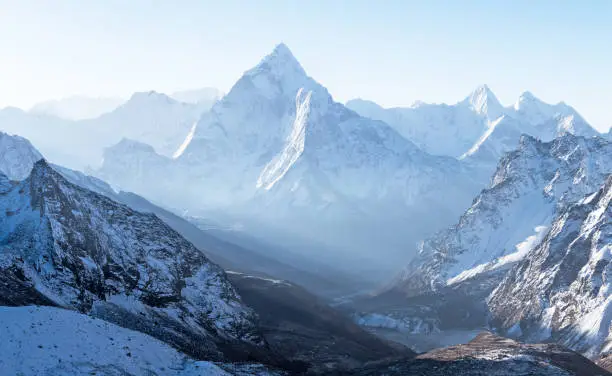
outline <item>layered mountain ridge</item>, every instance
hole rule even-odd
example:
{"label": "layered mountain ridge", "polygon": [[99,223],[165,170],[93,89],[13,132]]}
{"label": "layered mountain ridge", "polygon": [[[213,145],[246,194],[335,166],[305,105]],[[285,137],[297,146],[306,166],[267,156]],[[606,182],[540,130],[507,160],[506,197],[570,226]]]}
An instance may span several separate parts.
{"label": "layered mountain ridge", "polygon": [[[370,247],[382,246],[392,258],[379,260],[389,265],[395,264],[395,258],[402,257],[401,244],[414,243],[427,229],[439,226],[461,211],[478,188],[478,182],[470,177],[470,168],[451,158],[430,156],[383,122],[364,118],[333,100],[326,89],[309,77],[287,47],[281,44],[258,64],[243,75],[225,97],[199,120],[192,139],[175,161],[163,160],[151,152],[141,156],[119,152],[119,145],[109,150],[98,176],[124,189],[137,192],[154,201],[165,200],[170,207],[189,210],[194,213],[216,210],[231,214],[262,232],[272,233],[282,231],[305,238],[317,238],[337,253],[346,252],[342,259],[347,260],[349,251],[361,258]],[[452,199],[441,202],[436,198],[448,181],[457,187]],[[355,235],[372,226],[378,228],[376,240],[367,235],[355,240]],[[150,184],[155,176],[167,176],[174,184]],[[422,215],[422,222],[415,227],[408,222],[411,213]]]}
{"label": "layered mountain ridge", "polygon": [[434,291],[442,286],[455,284],[498,269],[507,267],[525,256],[525,248],[537,240],[538,234],[550,226],[555,215],[587,194],[598,189],[612,169],[612,144],[601,138],[588,139],[567,134],[548,143],[544,143],[528,136],[522,136],[519,148],[502,159],[490,187],[482,191],[474,200],[472,205],[459,220],[457,224],[423,242],[419,251],[419,255],[403,273],[399,285],[405,284],[406,292]]}
{"label": "layered mountain ridge", "polygon": [[488,299],[494,324],[502,329],[509,335],[533,341],[554,340],[590,356],[610,353],[612,316],[610,312],[610,283],[608,279],[612,249],[612,175],[609,175],[600,189],[571,205],[557,216],[546,235],[504,279]]}
{"label": "layered mountain ridge", "polygon": [[537,98],[530,92],[523,92],[514,105],[505,107],[499,101],[487,85],[481,85],[463,100],[454,105],[440,104],[419,104],[411,107],[386,109],[372,102],[361,100],[352,100],[347,102],[347,106],[364,116],[385,121],[392,126],[405,137],[414,142],[427,152],[438,155],[447,155],[463,159],[484,167],[491,174],[500,157],[516,147],[521,134],[528,134],[547,142],[564,133],[570,133],[587,137],[601,135],[583,119],[574,108],[562,102],[554,105],[546,103]]}
{"label": "layered mountain ridge", "polygon": [[[220,268],[208,261],[204,254],[182,238],[155,216],[134,211],[103,196],[71,184],[41,159],[35,164],[29,177],[1,195],[2,213],[0,227],[5,230],[0,240],[3,287],[0,301],[5,305],[43,304],[75,309],[149,334],[169,343],[198,358],[222,359],[226,356],[228,344],[235,343],[244,348],[235,353],[264,345],[257,331],[256,316],[242,302]],[[205,347],[193,345],[207,343]]]}
{"label": "layered mountain ridge", "polygon": [[608,192],[612,170],[612,143],[600,137],[586,138],[567,133],[549,142],[543,142],[529,136],[522,136],[519,148],[503,157],[489,186],[480,193],[456,224],[423,241],[420,246],[418,256],[386,287],[374,295],[355,302],[364,323],[377,315],[407,330],[426,333],[453,330],[470,330],[489,326],[507,335],[531,342],[556,341],[593,358],[608,353],[607,341],[610,322],[607,312],[607,291],[605,273],[610,242],[607,230],[610,224]]}
{"label": "layered mountain ridge", "polygon": [[96,117],[76,120],[62,118],[55,115],[53,111],[38,111],[28,112],[12,108],[0,109],[0,131],[25,137],[34,143],[49,160],[56,164],[79,170],[90,168],[98,168],[103,158],[103,149],[115,144],[124,138],[133,139],[149,144],[162,156],[173,157],[188,137],[200,115],[209,109],[209,104],[180,102],[164,94],[152,91],[134,93],[130,99],[114,107],[111,111],[100,114]]}

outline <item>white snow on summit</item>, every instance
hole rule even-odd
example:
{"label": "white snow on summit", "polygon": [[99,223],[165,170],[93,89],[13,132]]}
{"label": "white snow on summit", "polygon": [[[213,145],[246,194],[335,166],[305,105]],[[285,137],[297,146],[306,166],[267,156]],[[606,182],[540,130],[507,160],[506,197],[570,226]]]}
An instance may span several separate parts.
{"label": "white snow on summit", "polygon": [[[381,244],[391,253],[400,251],[400,244],[412,244],[423,231],[448,223],[449,215],[457,215],[480,186],[457,160],[445,157],[434,157],[424,152],[385,123],[360,116],[334,100],[327,90],[308,75],[286,45],[280,44],[254,67],[246,72],[220,101],[198,121],[194,134],[171,162],[151,153],[126,155],[115,151],[105,157],[99,176],[113,184],[176,208],[202,213],[218,210],[254,223],[273,227],[280,232],[296,234],[305,239],[318,239],[331,248],[361,253]],[[453,198],[443,202],[437,199],[448,182],[454,184]],[[375,238],[355,228],[380,228]],[[423,216],[419,224],[410,224],[410,214]],[[391,259],[381,259],[384,263],[395,264]],[[347,228],[339,231],[338,222]],[[355,233],[365,235],[356,240]],[[161,183],[158,176],[167,177]]]}
{"label": "white snow on summit", "polygon": [[463,101],[458,104],[459,105],[467,106],[476,113],[484,117],[489,121],[493,121],[500,117],[505,112],[503,107],[500,103],[495,95],[487,85],[483,85],[478,87]]}
{"label": "white snow on summit", "polygon": [[[545,103],[529,92],[524,92],[513,106],[504,107],[486,84],[477,88],[463,100],[454,105],[421,103],[417,106],[385,109],[370,101],[352,100],[348,102],[347,106],[364,116],[385,121],[404,136],[432,154],[447,155],[464,159],[468,158],[471,163],[481,164],[485,166],[485,175],[492,173],[486,167],[495,165],[503,154],[512,150],[517,146],[521,134],[527,134],[548,141],[564,133],[570,133],[587,137],[599,135],[573,108],[563,103],[553,105]],[[485,152],[478,152],[481,147],[486,148]]]}
{"label": "white snow on summit", "polygon": [[12,180],[23,180],[28,176],[35,162],[42,159],[42,155],[33,147],[29,141],[22,137],[9,135],[0,131],[0,173],[5,175]]}

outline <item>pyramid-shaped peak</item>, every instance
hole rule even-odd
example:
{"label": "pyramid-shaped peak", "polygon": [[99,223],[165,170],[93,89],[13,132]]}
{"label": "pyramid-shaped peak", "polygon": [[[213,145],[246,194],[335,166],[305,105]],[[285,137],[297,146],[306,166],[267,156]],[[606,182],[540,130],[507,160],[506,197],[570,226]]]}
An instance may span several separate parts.
{"label": "pyramid-shaped peak", "polygon": [[498,102],[497,98],[491,90],[488,85],[484,84],[475,88],[470,94],[467,99],[472,103],[483,100],[492,101]]}
{"label": "pyramid-shaped peak", "polygon": [[533,100],[537,99],[533,93],[529,91],[525,91],[520,95],[519,99],[529,100]]}
{"label": "pyramid-shaped peak", "polygon": [[46,159],[42,158],[33,164],[33,169],[40,170],[45,170],[50,169],[50,166]]}
{"label": "pyramid-shaped peak", "polygon": [[[527,105],[531,106],[546,107],[554,108],[558,110],[562,109],[564,110],[573,110],[570,112],[575,112],[572,107],[568,105],[563,101],[556,104],[551,104],[544,101],[535,96],[532,92],[528,91],[524,91],[519,97],[515,105],[515,108],[518,109],[523,105],[523,106]],[[564,111],[562,112],[568,112]]]}
{"label": "pyramid-shaped peak", "polygon": [[478,113],[487,117],[492,120],[496,119],[503,114],[503,107],[495,95],[487,85],[485,84],[479,86],[474,90],[470,94],[462,103],[466,104],[473,110]]}
{"label": "pyramid-shaped peak", "polygon": [[49,178],[57,179],[58,178],[63,179],[60,174],[57,173],[44,158],[42,158],[33,164],[30,175],[30,179],[34,182],[39,183]]}
{"label": "pyramid-shaped peak", "polygon": [[276,55],[281,56],[293,57],[293,55],[289,48],[286,44],[281,42],[274,49],[272,54]]}
{"label": "pyramid-shaped peak", "polygon": [[296,74],[305,75],[305,71],[285,43],[279,43],[271,53],[264,57],[256,67],[247,72],[247,74],[253,74],[268,73],[278,77],[287,74]]}
{"label": "pyramid-shaped peak", "polygon": [[491,90],[487,84],[483,84],[478,86],[477,86],[475,90],[473,91],[476,93],[490,93],[492,94]]}

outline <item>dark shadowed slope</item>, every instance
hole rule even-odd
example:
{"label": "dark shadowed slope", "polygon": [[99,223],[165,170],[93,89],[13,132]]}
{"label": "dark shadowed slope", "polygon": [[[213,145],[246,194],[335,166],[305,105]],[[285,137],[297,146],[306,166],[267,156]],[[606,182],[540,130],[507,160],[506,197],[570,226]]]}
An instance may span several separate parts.
{"label": "dark shadowed slope", "polygon": [[389,343],[368,333],[355,324],[346,316],[330,307],[318,298],[300,287],[285,281],[260,278],[238,273],[228,273],[230,280],[238,290],[245,303],[254,309],[259,316],[265,338],[275,351],[292,360],[299,360],[312,364],[311,371],[326,372],[330,367],[339,368],[358,365],[364,362],[394,356],[414,356],[413,352],[403,346]]}

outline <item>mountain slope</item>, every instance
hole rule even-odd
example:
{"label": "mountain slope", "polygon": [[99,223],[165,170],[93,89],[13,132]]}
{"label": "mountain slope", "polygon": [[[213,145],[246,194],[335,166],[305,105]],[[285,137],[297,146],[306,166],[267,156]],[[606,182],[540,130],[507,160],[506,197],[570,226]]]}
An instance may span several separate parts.
{"label": "mountain slope", "polygon": [[367,332],[352,322],[349,317],[331,308],[324,302],[300,287],[288,281],[262,278],[247,274],[231,272],[228,276],[246,303],[258,313],[265,338],[271,347],[288,359],[302,361],[311,365],[309,371],[325,374],[334,368],[342,368],[359,365],[369,361],[400,355],[408,356],[414,353],[400,345],[392,345]]}
{"label": "mountain slope", "polygon": [[11,180],[23,180],[28,176],[35,162],[42,159],[42,155],[32,146],[28,140],[18,136],[12,136],[0,131],[0,175],[4,175]]}
{"label": "mountain slope", "polygon": [[92,129],[102,129],[105,140],[101,147],[109,147],[123,138],[132,139],[150,145],[160,154],[171,158],[188,135],[195,122],[206,109],[202,108],[197,104],[179,102],[164,94],[151,91],[147,92],[134,93],[128,101],[110,113],[104,114],[87,125]]}
{"label": "mountain slope", "polygon": [[548,143],[543,143],[527,136],[522,137],[520,147],[502,159],[490,187],[482,191],[456,225],[425,241],[421,247],[419,257],[413,261],[400,278],[398,286],[409,294],[435,290],[443,286],[454,284],[507,267],[521,259],[536,240],[541,226],[549,227],[556,213],[576,201],[585,194],[598,188],[612,168],[612,144],[600,138],[587,139],[567,134]]}
{"label": "mountain slope", "polygon": [[83,171],[86,167],[98,168],[103,158],[103,150],[126,138],[149,144],[161,155],[172,158],[194,129],[195,123],[206,109],[200,105],[179,102],[163,94],[154,92],[135,93],[130,99],[113,110],[91,119],[73,120],[64,119],[44,113],[28,112],[12,108],[0,109],[0,130],[27,138],[37,146],[47,159],[56,164]]}
{"label": "mountain slope", "polygon": [[605,183],[599,190],[560,213],[543,239],[504,279],[491,295],[488,302],[494,324],[517,336],[532,340],[554,340],[590,356],[610,353],[612,338],[610,328],[612,324],[609,272],[612,249],[612,175],[609,175]]}
{"label": "mountain slope", "polygon": [[[53,169],[58,172],[71,183],[100,194],[140,212],[153,213],[226,270],[232,270],[284,279],[290,279],[312,291],[334,295],[350,286],[355,289],[351,282],[342,283],[338,281],[332,282],[329,278],[322,275],[321,271],[315,272],[299,267],[292,266],[277,259],[264,254],[270,247],[263,245],[257,245],[252,241],[248,242],[249,246],[242,246],[221,239],[208,231],[202,230],[187,220],[167,210],[160,207],[133,193],[115,190],[104,181],[86,174],[57,165],[52,165]],[[9,171],[19,171],[21,175],[10,179],[3,175],[0,184],[0,193],[7,191],[13,187],[11,180],[28,175],[36,161],[42,158],[39,152],[26,140],[19,137],[0,134],[0,155],[6,156],[2,161],[2,169]],[[143,144],[125,140],[120,144],[126,147],[133,147],[137,148]],[[151,148],[147,146],[143,147],[145,151]]]}
{"label": "mountain slope", "polygon": [[196,105],[200,113],[203,113],[211,109],[213,105],[223,97],[224,93],[217,89],[212,87],[207,87],[205,88],[180,91],[172,93],[170,97],[180,102]]}
{"label": "mountain slope", "polygon": [[563,103],[552,105],[542,101],[529,92],[523,93],[514,106],[504,108],[487,86],[483,85],[455,105],[418,103],[411,107],[385,109],[372,102],[360,100],[348,101],[347,106],[364,116],[385,121],[392,126],[405,137],[414,142],[428,152],[439,155],[448,155],[461,158],[482,168],[484,179],[493,172],[498,160],[503,154],[516,148],[521,134],[527,134],[545,141],[550,141],[554,138],[566,133],[587,137],[598,136],[598,132],[593,128],[571,107]]}
{"label": "mountain slope", "polygon": [[528,136],[523,136],[518,149],[506,155],[501,161],[489,187],[481,192],[456,224],[423,241],[418,254],[394,280],[373,295],[356,300],[353,305],[366,316],[374,314],[383,315],[406,326],[410,331],[427,332],[441,330],[468,330],[486,327],[490,308],[485,301],[513,266],[525,259],[546,235],[556,217],[585,195],[598,189],[612,171],[612,143],[600,138],[584,138],[567,134],[546,144]]}
{"label": "mountain slope", "polygon": [[29,376],[44,375],[62,376],[90,374],[103,375],[150,375],[189,376],[204,375],[219,376],[242,375],[276,375],[277,373],[256,365],[215,364],[203,361],[194,361],[160,341],[144,334],[72,311],[49,307],[0,307],[0,328],[3,339],[0,343],[0,374]]}
{"label": "mountain slope", "polygon": [[[1,213],[0,226],[3,230],[0,240],[2,278],[4,283],[0,295],[2,305],[43,304],[72,308],[150,334],[196,357],[218,359],[234,356],[241,357],[241,352],[259,351],[263,343],[255,325],[256,316],[244,305],[220,268],[209,262],[201,252],[153,215],[136,212],[103,196],[73,185],[41,160],[35,164],[30,176],[0,197]],[[206,347],[194,347],[194,343],[207,343]]]}
{"label": "mountain slope", "polygon": [[[153,153],[123,155],[113,152],[102,166],[99,176],[124,190],[136,192],[154,201],[164,201],[171,207],[189,211],[194,215],[205,215],[215,210],[251,227],[247,231],[265,233],[273,238],[278,234],[295,234],[296,239],[285,241],[276,236],[275,241],[295,244],[297,239],[315,239],[327,248],[311,256],[320,257],[344,253],[340,259],[369,257],[369,261],[386,264],[386,268],[395,267],[397,258],[407,259],[402,250],[405,244],[412,244],[432,228],[449,223],[451,218],[462,211],[478,188],[478,183],[472,179],[470,170],[451,158],[430,156],[383,123],[362,117],[333,100],[327,90],[310,77],[285,45],[280,45],[258,64],[243,75],[225,97],[200,119],[193,137],[179,157],[169,163]],[[368,252],[374,247],[388,250],[388,258],[372,258]],[[449,183],[456,187],[451,193],[442,188]],[[443,191],[451,197],[444,201],[438,200]],[[410,220],[418,215],[421,219],[418,224]],[[158,176],[168,177],[160,185]],[[320,247],[312,246],[312,253]]]}
{"label": "mountain slope", "polygon": [[463,100],[455,105],[419,103],[411,107],[385,109],[371,102],[355,100],[347,102],[347,107],[366,117],[383,121],[391,125],[402,135],[416,144],[427,152],[436,155],[444,155],[459,157],[487,130],[489,122],[498,118],[503,112],[503,108],[495,96],[487,86],[483,85],[479,87]]}

